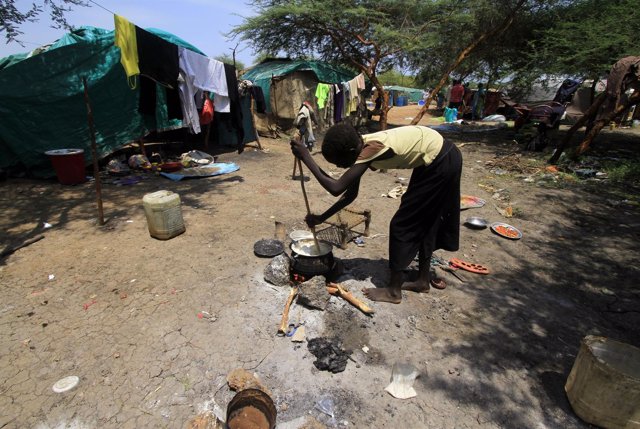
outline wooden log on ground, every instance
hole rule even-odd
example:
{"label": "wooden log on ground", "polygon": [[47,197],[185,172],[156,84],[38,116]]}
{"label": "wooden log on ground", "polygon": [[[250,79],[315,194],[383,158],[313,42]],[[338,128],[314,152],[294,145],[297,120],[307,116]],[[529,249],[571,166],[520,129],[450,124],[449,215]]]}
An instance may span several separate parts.
{"label": "wooden log on ground", "polygon": [[278,334],[286,334],[288,323],[288,319],[290,308],[294,298],[298,293],[298,287],[292,287],[288,298],[283,311],[282,315],[281,322],[278,329]]}
{"label": "wooden log on ground", "polygon": [[329,283],[326,287],[328,292],[332,295],[340,297],[344,299],[351,304],[367,315],[372,315],[374,312],[374,310],[347,291],[340,285],[336,283]]}

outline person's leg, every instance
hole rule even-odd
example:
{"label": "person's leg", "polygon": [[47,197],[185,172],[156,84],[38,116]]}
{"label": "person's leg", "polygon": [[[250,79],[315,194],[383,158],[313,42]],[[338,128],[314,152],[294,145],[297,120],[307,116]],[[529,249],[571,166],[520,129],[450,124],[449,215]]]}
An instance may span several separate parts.
{"label": "person's leg", "polygon": [[423,245],[419,251],[418,256],[419,268],[417,280],[413,282],[405,282],[400,289],[420,293],[425,293],[429,292],[430,286],[430,264],[431,254],[430,252],[427,259],[427,253]]}

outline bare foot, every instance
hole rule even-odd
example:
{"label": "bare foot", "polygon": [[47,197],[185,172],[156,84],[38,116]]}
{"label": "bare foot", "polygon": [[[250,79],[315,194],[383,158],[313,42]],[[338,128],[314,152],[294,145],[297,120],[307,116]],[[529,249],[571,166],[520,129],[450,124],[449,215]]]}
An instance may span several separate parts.
{"label": "bare foot", "polygon": [[368,288],[362,290],[367,297],[373,301],[382,302],[387,302],[397,304],[401,303],[402,297],[402,293],[400,289],[390,288]]}
{"label": "bare foot", "polygon": [[404,290],[420,293],[428,293],[430,289],[429,283],[423,280],[417,280],[419,281],[411,282],[407,282],[403,284],[401,289]]}

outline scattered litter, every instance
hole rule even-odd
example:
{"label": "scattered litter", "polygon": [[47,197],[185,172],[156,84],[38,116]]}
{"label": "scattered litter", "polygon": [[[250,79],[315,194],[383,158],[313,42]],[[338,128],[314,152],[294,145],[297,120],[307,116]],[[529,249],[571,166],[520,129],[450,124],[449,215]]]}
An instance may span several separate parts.
{"label": "scattered litter", "polygon": [[594,169],[590,169],[584,168],[582,169],[578,169],[574,170],[574,173],[580,178],[584,179],[594,177],[597,175],[598,171]]}
{"label": "scattered litter", "polygon": [[136,282],[137,279],[134,279],[130,280],[130,283],[132,283]]}
{"label": "scattered litter", "polygon": [[385,196],[385,194],[381,195],[387,197],[391,198],[396,199],[400,197],[406,192],[407,188],[405,185],[398,185],[390,190]]}
{"label": "scattered litter", "polygon": [[79,377],[75,376],[68,376],[59,380],[52,386],[52,390],[57,393],[61,393],[66,392],[76,387],[79,382]]}
{"label": "scattered litter", "polygon": [[317,405],[316,403],[316,408],[323,413],[327,415],[333,419],[335,418],[335,404],[332,398],[326,397],[318,401]]}
{"label": "scattered litter", "polygon": [[89,309],[92,305],[96,304],[98,302],[95,300],[91,300],[93,301],[88,302],[84,304],[83,303],[83,308],[85,311]]}
{"label": "scattered litter", "polygon": [[306,340],[306,336],[305,327],[303,326],[299,326],[295,331],[291,339],[292,342],[303,342]]}
{"label": "scattered litter", "polygon": [[363,346],[362,349],[362,351],[366,354],[368,353],[369,349],[367,346]]}
{"label": "scattered litter", "polygon": [[365,241],[363,237],[355,237],[352,241],[359,247],[364,247],[365,245]]}
{"label": "scattered litter", "polygon": [[217,321],[217,316],[213,315],[206,311],[202,311],[197,314],[198,319],[203,319],[208,320],[213,323],[213,322]]}
{"label": "scattered litter", "polygon": [[335,338],[329,339],[320,337],[311,339],[308,342],[308,349],[316,358],[314,364],[317,369],[329,371],[333,373],[338,373],[345,370],[350,354],[343,350],[339,341]]}
{"label": "scattered litter", "polygon": [[513,216],[513,209],[510,205],[505,208],[504,209],[497,206],[496,205],[496,210],[503,216],[507,218],[512,218]]}
{"label": "scattered litter", "polygon": [[418,371],[413,365],[404,363],[397,363],[393,365],[391,380],[391,383],[384,389],[394,397],[400,399],[409,399],[418,395],[413,387],[413,383],[418,376]]}
{"label": "scattered litter", "polygon": [[47,222],[44,222],[43,224],[43,228],[46,229],[53,227],[51,226],[53,225]]}
{"label": "scattered litter", "polygon": [[508,173],[506,170],[499,168],[495,168],[497,169],[492,169],[490,172],[496,175],[504,175]]}
{"label": "scattered litter", "polygon": [[50,281],[55,279],[55,275],[53,274],[49,274],[48,279],[49,281],[50,279]]}
{"label": "scattered litter", "polygon": [[127,220],[126,223],[132,223],[135,221],[131,220]]}

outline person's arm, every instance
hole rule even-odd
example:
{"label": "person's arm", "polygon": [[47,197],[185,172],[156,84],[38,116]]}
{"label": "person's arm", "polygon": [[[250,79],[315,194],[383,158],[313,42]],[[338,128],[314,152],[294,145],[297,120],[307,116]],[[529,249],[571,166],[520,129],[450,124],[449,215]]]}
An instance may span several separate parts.
{"label": "person's arm", "polygon": [[358,177],[347,189],[338,201],[331,206],[323,213],[319,215],[314,214],[310,214],[306,216],[305,220],[308,226],[313,227],[325,221],[336,213],[350,204],[356,199],[359,191],[360,177]]}
{"label": "person's arm", "polygon": [[343,193],[364,174],[370,163],[355,164],[348,169],[339,179],[334,179],[320,169],[306,147],[301,143],[300,139],[297,137],[291,140],[291,145],[292,151],[297,158],[301,159],[320,184],[329,192],[334,196],[338,196]]}

